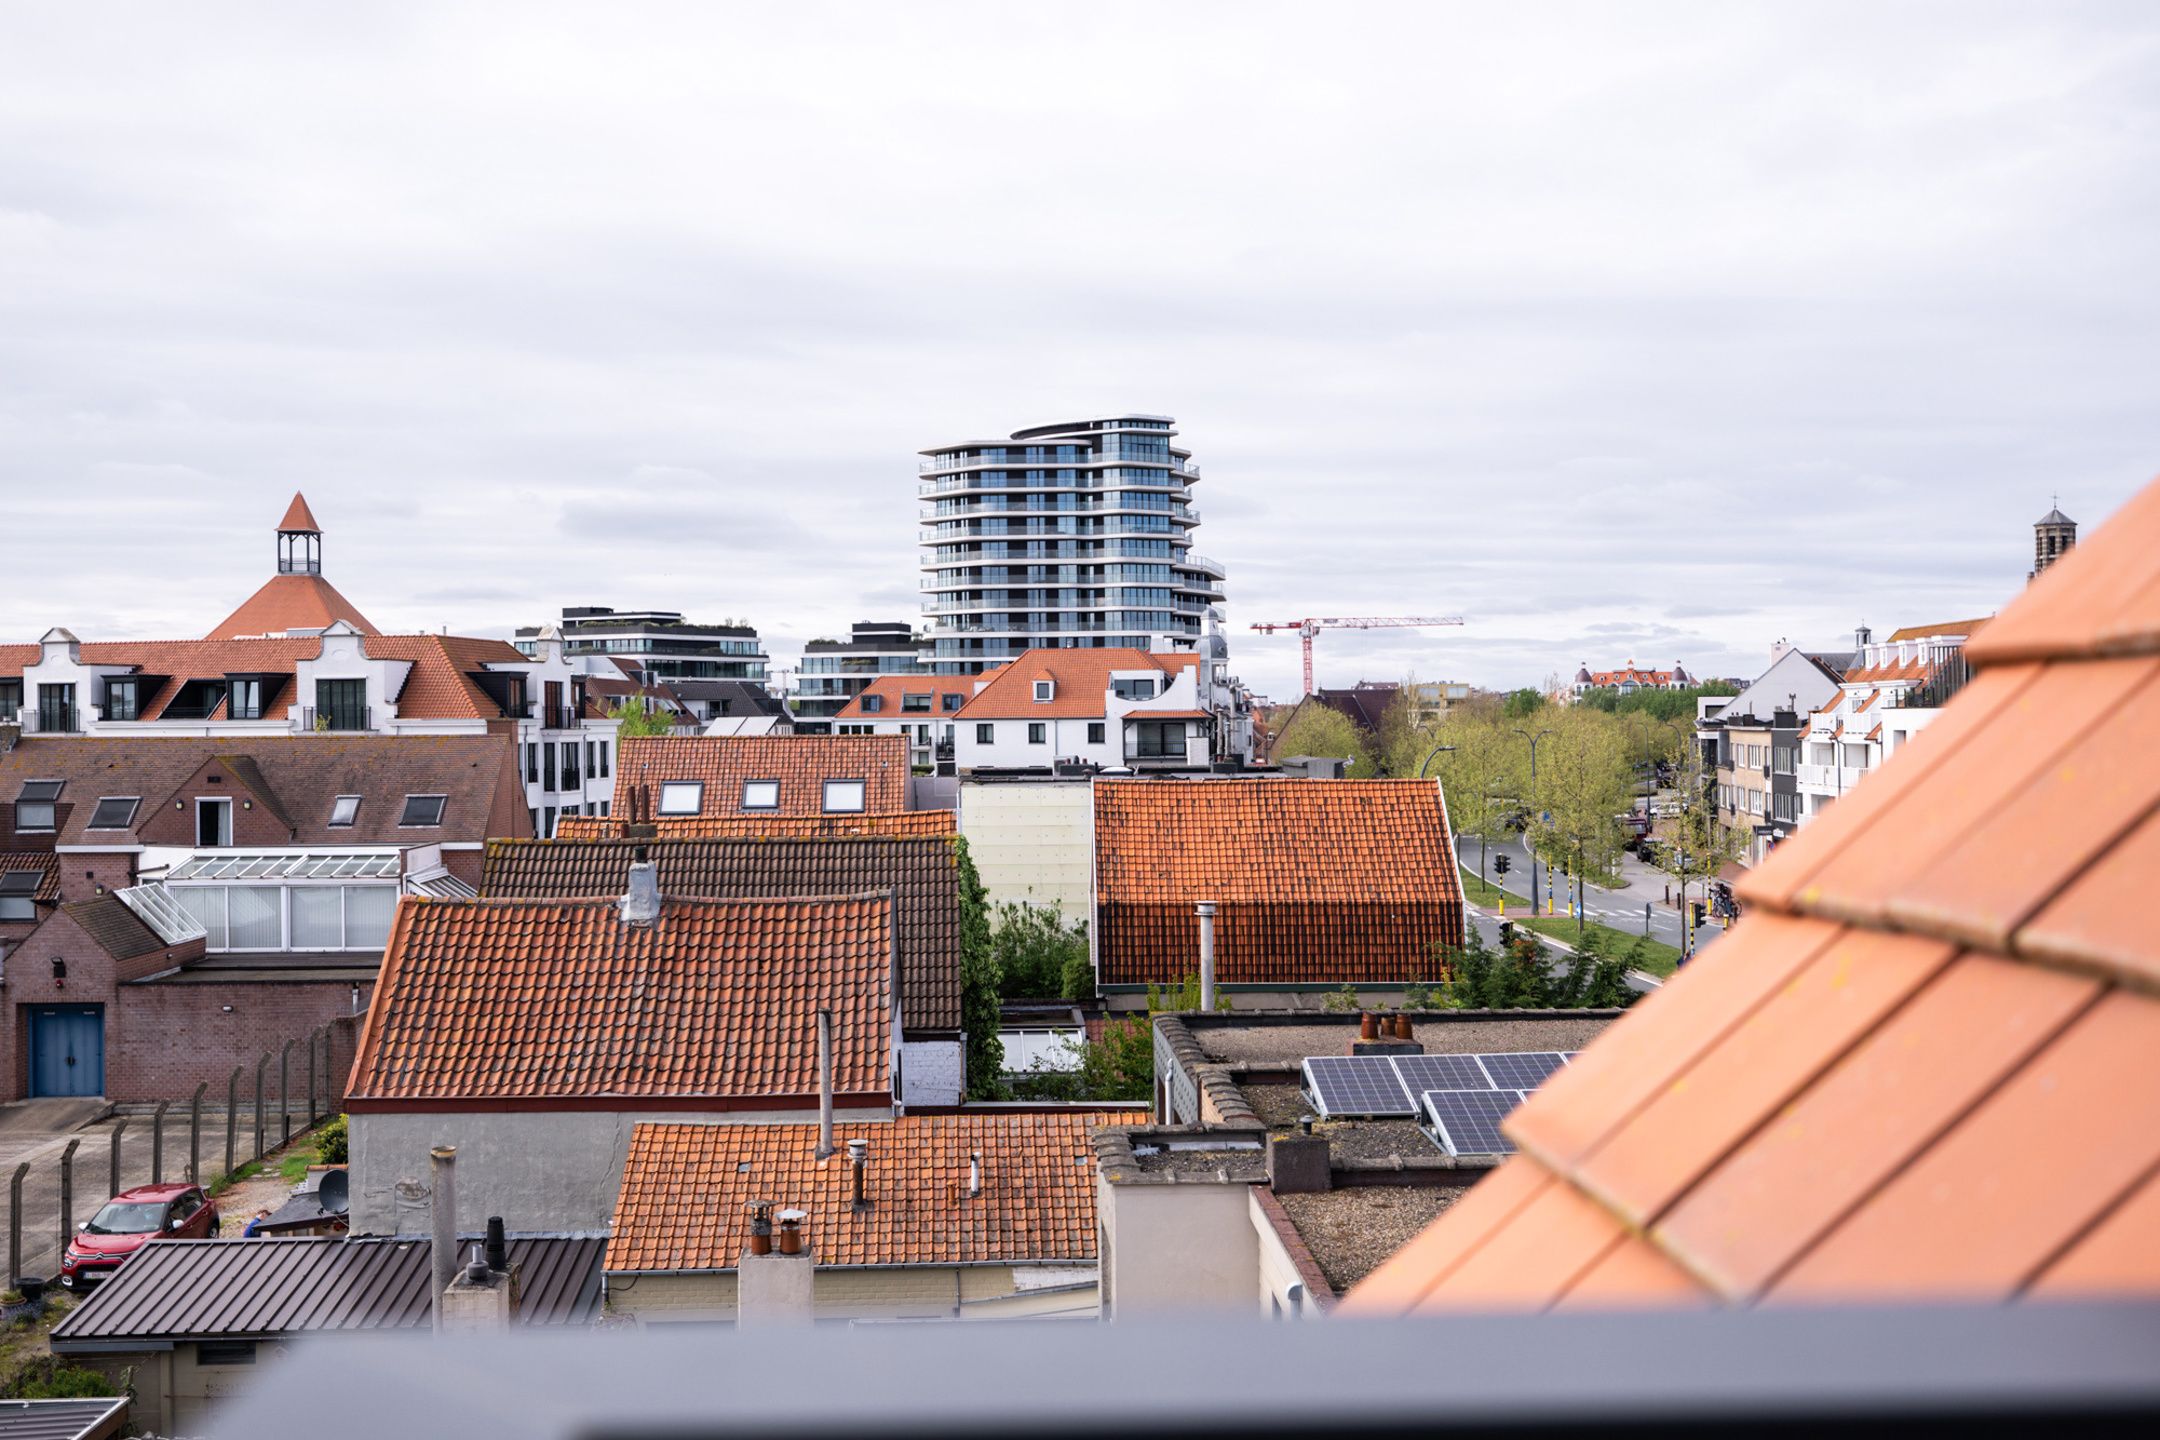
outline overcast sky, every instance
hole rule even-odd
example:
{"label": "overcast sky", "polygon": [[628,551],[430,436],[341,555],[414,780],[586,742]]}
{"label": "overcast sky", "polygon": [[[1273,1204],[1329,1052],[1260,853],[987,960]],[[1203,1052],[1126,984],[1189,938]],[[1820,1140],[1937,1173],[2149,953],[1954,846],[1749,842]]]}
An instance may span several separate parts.
{"label": "overcast sky", "polygon": [[1059,419],[1131,410],[1173,414],[1203,469],[1197,548],[1225,563],[1235,667],[1264,694],[1295,696],[1297,642],[1243,627],[1310,614],[1464,614],[1465,629],[1323,636],[1322,683],[1417,675],[1503,685],[1631,658],[1752,676],[1780,636],[1806,642],[1995,610],[2025,583],[2032,523],[2053,498],[2090,529],[2160,466],[2160,5],[1603,5],[1089,4],[55,5],[17,2],[0,21],[0,639],[66,624],[86,639],[199,635],[268,574],[274,522],[299,487],[326,528],[326,573],[381,627],[500,634],[585,602],[751,620],[787,666],[805,639],[864,618],[918,618],[915,450]]}

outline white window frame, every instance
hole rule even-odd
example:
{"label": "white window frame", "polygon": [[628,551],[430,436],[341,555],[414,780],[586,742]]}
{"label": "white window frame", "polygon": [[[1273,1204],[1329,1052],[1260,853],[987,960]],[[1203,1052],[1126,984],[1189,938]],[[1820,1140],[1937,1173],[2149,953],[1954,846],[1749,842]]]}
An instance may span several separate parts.
{"label": "white window frame", "polygon": [[[657,817],[693,817],[702,813],[704,782],[697,780],[677,779],[662,781],[655,811]],[[681,798],[686,792],[689,798],[688,807],[684,808]]]}
{"label": "white window frame", "polygon": [[[141,796],[101,796],[95,804],[86,830],[123,831],[131,829],[141,804]],[[108,803],[126,802],[128,806],[127,814],[118,824],[98,824],[98,812]]]}
{"label": "white window frame", "polygon": [[[339,795],[334,797],[332,810],[327,823],[328,828],[352,828],[356,823],[363,797],[356,795]],[[345,808],[350,801],[350,808]],[[342,811],[344,818],[339,818]]]}
{"label": "white window frame", "polygon": [[[822,786],[822,811],[829,814],[846,813],[858,814],[866,812],[867,806],[867,785],[864,779],[850,778],[824,779]],[[843,800],[846,796],[848,786],[853,788],[853,804],[835,803],[835,787],[840,787]]]}
{"label": "white window frame", "polygon": [[217,807],[222,809],[222,819],[218,828],[219,837],[216,848],[230,847],[233,843],[233,800],[229,797],[197,797],[195,803],[195,840],[199,844],[202,833],[202,815],[205,807]]}
{"label": "white window frame", "polygon": [[778,811],[780,804],[780,782],[777,778],[745,779],[738,807],[745,811]]}
{"label": "white window frame", "polygon": [[1033,698],[1036,703],[1048,703],[1054,699],[1055,689],[1055,680],[1040,679],[1033,682]]}

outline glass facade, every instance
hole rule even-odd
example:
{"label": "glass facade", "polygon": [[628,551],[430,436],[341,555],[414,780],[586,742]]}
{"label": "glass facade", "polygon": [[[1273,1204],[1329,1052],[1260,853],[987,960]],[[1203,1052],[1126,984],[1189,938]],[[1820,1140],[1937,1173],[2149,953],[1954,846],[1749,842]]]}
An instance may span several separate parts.
{"label": "glass facade", "polygon": [[1207,609],[1222,600],[1220,568],[1189,553],[1199,518],[1190,496],[1200,474],[1187,451],[1173,446],[1174,422],[1164,417],[1131,416],[1016,431],[1010,443],[976,443],[932,450],[921,460],[923,582],[932,668],[940,673],[970,673],[1038,647],[1128,647],[1156,651],[1195,650],[1204,632]]}

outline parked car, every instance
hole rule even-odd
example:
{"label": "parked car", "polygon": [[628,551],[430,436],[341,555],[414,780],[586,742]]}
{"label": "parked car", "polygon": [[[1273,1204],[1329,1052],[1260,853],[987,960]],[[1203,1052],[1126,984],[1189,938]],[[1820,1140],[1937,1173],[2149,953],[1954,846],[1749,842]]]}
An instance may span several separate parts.
{"label": "parked car", "polygon": [[144,1244],[163,1238],[201,1239],[216,1236],[222,1227],[217,1206],[198,1185],[171,1183],[134,1187],[113,1197],[71,1237],[63,1256],[60,1277],[61,1286],[78,1293],[101,1281]]}

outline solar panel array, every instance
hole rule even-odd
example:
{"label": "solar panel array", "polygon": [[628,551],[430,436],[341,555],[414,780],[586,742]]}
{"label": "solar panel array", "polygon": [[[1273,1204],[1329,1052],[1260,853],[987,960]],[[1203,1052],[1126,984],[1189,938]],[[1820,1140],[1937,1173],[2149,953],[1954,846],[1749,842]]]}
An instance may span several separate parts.
{"label": "solar panel array", "polygon": [[1499,1129],[1500,1123],[1526,1096],[1524,1091],[1509,1089],[1427,1091],[1421,1098],[1432,1137],[1452,1156],[1514,1154],[1516,1147]]}
{"label": "solar panel array", "polygon": [[1495,1092],[1517,1097],[1536,1088],[1567,1063],[1569,1057],[1560,1052],[1523,1052],[1494,1054],[1390,1055],[1310,1057],[1303,1062],[1306,1094],[1320,1118],[1414,1116],[1421,1113],[1420,1097],[1429,1092]]}

